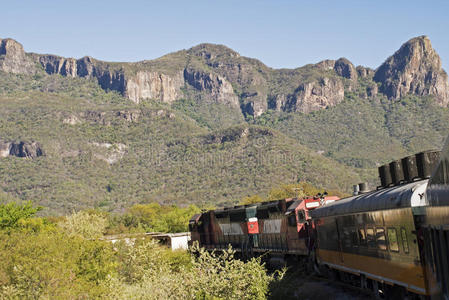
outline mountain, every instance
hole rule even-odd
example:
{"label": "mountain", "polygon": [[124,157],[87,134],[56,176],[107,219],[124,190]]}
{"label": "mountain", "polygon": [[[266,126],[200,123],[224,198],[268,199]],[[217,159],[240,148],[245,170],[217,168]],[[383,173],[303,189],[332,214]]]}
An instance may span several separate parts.
{"label": "mountain", "polygon": [[21,44],[12,39],[0,39],[0,197],[30,199],[59,213],[92,206],[116,211],[137,202],[154,201],[169,203],[229,204],[249,194],[262,193],[279,184],[306,180],[323,187],[349,192],[352,184],[366,179],[374,187],[377,183],[375,167],[387,161],[413,152],[439,147],[449,132],[449,84],[439,57],[426,36],[410,39],[376,70],[354,65],[348,59],[326,60],[294,69],[272,69],[255,59],[245,57],[222,45],[204,44],[169,54],[157,59],[132,63],[105,62],[89,57],[77,59],[45,54],[26,53]]}
{"label": "mountain", "polygon": [[421,36],[410,40],[406,43],[392,56],[387,59],[376,71],[374,75],[374,80],[380,84],[380,91],[387,95],[389,99],[399,99],[409,94],[424,96],[425,95],[433,95],[434,97],[441,106],[447,106],[449,99],[449,86],[447,73],[441,67],[441,61],[439,56],[432,47],[429,39],[425,36]]}

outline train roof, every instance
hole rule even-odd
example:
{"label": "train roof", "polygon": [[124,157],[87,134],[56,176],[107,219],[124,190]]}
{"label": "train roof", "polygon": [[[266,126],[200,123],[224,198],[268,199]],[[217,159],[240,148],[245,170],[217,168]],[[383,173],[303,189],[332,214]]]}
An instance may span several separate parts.
{"label": "train roof", "polygon": [[[422,198],[428,181],[427,179],[382,189],[363,194],[342,199],[318,208],[310,212],[312,218],[318,218],[337,215],[341,215],[371,211],[400,208],[423,205]],[[417,195],[422,189],[421,198]]]}

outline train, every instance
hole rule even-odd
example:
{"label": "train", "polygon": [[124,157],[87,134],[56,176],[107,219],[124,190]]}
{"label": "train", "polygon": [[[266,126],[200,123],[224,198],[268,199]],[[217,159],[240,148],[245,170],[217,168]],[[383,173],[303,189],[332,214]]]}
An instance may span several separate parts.
{"label": "train", "polygon": [[282,264],[293,260],[305,264],[308,271],[372,291],[376,297],[392,299],[410,298],[423,299],[449,299],[449,137],[442,151],[431,150],[408,156],[379,167],[380,185],[373,190],[367,190],[365,184],[355,185],[353,196],[341,199],[324,193],[312,197],[284,199],[212,210],[193,216],[188,223],[192,241],[211,251],[219,251],[231,246],[242,259],[260,256]]}

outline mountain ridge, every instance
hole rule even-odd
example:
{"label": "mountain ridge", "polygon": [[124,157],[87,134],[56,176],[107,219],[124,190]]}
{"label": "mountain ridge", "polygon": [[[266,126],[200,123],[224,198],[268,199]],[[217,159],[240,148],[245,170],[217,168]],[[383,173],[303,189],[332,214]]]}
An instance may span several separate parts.
{"label": "mountain ridge", "polygon": [[[203,43],[184,50],[173,52],[156,59],[130,63],[100,61],[88,56],[77,59],[48,54],[25,53],[21,44],[11,39],[3,40],[0,53],[4,54],[3,62],[0,66],[4,71],[16,73],[33,73],[43,70],[49,74],[59,74],[63,76],[95,78],[104,90],[114,90],[136,103],[150,99],[154,99],[169,103],[188,97],[193,97],[205,102],[226,104],[232,112],[240,111],[243,115],[256,117],[270,109],[308,113],[317,110],[336,105],[343,100],[345,92],[359,89],[364,97],[372,97],[381,92],[391,99],[397,99],[408,94],[424,95],[433,95],[441,106],[447,106],[449,95],[449,84],[446,72],[441,67],[441,61],[426,35],[411,39],[403,44],[399,50],[375,70],[360,66],[355,66],[345,58],[334,60],[325,60],[293,69],[272,69],[256,59],[242,56],[237,52],[223,45]],[[359,80],[364,80],[366,84],[361,84]],[[190,88],[190,93],[184,91]],[[17,67],[10,67],[15,63]]]}
{"label": "mountain ridge", "polygon": [[[326,60],[294,69],[272,69],[256,59],[247,58],[224,46],[203,44],[140,63],[107,63],[88,57],[73,59],[50,55],[26,53],[20,44],[8,38],[0,41],[0,195],[32,201],[49,208],[51,212],[65,213],[79,208],[96,207],[109,210],[121,210],[132,204],[153,201],[169,204],[231,205],[249,194],[261,194],[280,184],[307,181],[317,186],[349,192],[352,184],[367,180],[373,188],[377,185],[375,167],[390,160],[431,148],[439,148],[449,132],[449,111],[446,104],[445,72],[441,68],[438,57],[423,36],[405,46],[409,50],[387,59],[383,71],[353,65],[348,59]],[[390,95],[390,89],[399,93]],[[402,60],[400,55],[410,55]]]}

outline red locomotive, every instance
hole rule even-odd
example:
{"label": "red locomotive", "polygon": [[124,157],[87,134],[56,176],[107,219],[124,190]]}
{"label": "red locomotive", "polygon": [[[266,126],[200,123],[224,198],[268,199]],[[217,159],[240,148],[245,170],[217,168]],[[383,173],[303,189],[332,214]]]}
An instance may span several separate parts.
{"label": "red locomotive", "polygon": [[197,241],[203,247],[207,249],[224,249],[230,245],[243,257],[249,257],[267,252],[271,258],[284,260],[289,256],[304,256],[308,255],[313,244],[312,233],[309,211],[340,199],[336,196],[319,195],[302,199],[291,198],[254,204],[243,205],[209,211],[192,217],[189,223],[192,242]]}

